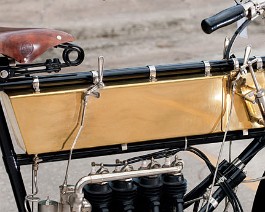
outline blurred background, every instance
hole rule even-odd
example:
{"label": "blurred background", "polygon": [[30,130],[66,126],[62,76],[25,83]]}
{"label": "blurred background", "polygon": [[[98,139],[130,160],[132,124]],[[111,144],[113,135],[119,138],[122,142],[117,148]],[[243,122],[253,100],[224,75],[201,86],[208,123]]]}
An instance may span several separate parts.
{"label": "blurred background", "polygon": [[[76,1],[52,0],[41,1],[29,0],[2,0],[0,10],[0,27],[35,28],[49,28],[61,30],[72,34],[76,39],[75,43],[84,48],[86,55],[85,61],[80,66],[66,71],[88,71],[97,68],[97,57],[103,55],[105,59],[105,69],[187,62],[188,61],[196,61],[222,59],[224,40],[226,36],[230,37],[237,28],[236,24],[217,31],[210,35],[204,34],[200,27],[201,20],[235,4],[233,0],[220,1],[202,0],[168,0],[164,1],[154,0],[98,0]],[[63,183],[66,161],[56,163],[41,164],[39,172],[39,196],[44,200],[48,195],[51,199],[59,200],[59,185]],[[243,57],[245,45],[252,44],[252,55],[264,56],[265,39],[264,35],[265,27],[264,21],[260,17],[248,29],[248,38],[238,38],[232,51],[238,57]],[[186,153],[179,154],[185,161],[184,173],[190,189],[199,181],[203,179],[209,173],[204,163],[193,155]],[[80,160],[74,160],[71,166],[69,180],[74,185],[80,177],[89,174],[91,161],[104,162],[114,162],[116,158],[120,159],[136,155],[130,153],[128,156],[120,155]],[[0,211],[17,211],[11,188],[2,161],[0,161]],[[257,184],[254,183],[240,186],[238,194],[245,211],[250,211]],[[247,169],[249,177],[260,177],[264,171],[262,152],[251,163]],[[220,144],[212,144],[199,147],[215,162]],[[31,180],[31,166],[22,166],[21,170],[29,193],[30,192]],[[233,157],[237,155],[250,141],[234,142],[234,148]],[[43,57],[53,58],[56,53],[56,49],[47,52]],[[227,156],[227,146],[223,156]],[[16,152],[22,152],[18,148]]]}
{"label": "blurred background", "polygon": [[[157,0],[147,0],[143,1],[135,0],[99,0],[95,1],[91,0],[84,2],[80,0],[72,1],[55,1],[49,0],[43,1],[25,0],[27,1],[13,0],[3,0],[0,9],[0,25],[7,27],[17,27],[50,28],[65,31],[76,37],[76,43],[83,47],[86,53],[86,59],[84,65],[81,69],[90,68],[95,68],[98,55],[104,55],[106,63],[106,68],[130,66],[141,66],[147,64],[159,64],[180,62],[189,60],[220,59],[222,55],[224,37],[231,36],[236,28],[235,24],[208,35],[203,33],[200,27],[201,20],[222,10],[235,4],[233,0],[220,1],[200,0],[195,1],[189,0],[174,1],[174,0],[161,1]],[[235,51],[240,53],[238,57],[242,55],[243,43],[251,43],[253,46],[253,51],[258,51],[264,46],[260,44],[265,40],[263,35],[264,29],[264,22],[261,18],[249,27],[249,35],[248,39],[240,39],[236,42]]]}

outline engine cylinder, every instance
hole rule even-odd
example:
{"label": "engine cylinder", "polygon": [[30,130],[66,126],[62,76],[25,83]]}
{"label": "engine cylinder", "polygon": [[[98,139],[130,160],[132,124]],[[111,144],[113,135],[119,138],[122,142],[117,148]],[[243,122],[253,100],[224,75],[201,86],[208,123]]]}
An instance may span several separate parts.
{"label": "engine cylinder", "polygon": [[103,183],[99,184],[89,184],[85,186],[83,190],[84,192],[84,196],[89,202],[92,206],[92,211],[95,212],[108,212],[110,211],[109,208],[111,200],[112,194],[112,190],[109,185],[108,183]]}
{"label": "engine cylinder", "polygon": [[183,210],[183,206],[184,202],[183,198],[187,190],[187,182],[184,178],[182,174],[176,174],[178,175],[170,174],[164,174],[162,175],[163,187],[162,198],[161,205],[162,203],[161,211],[164,212],[182,212]]}
{"label": "engine cylinder", "polygon": [[138,188],[137,200],[136,209],[137,212],[144,212],[148,211],[155,212],[159,212],[160,210],[160,198],[162,186],[163,185],[162,180],[160,175],[155,175],[157,176],[144,177],[138,178],[136,181]]}
{"label": "engine cylinder", "polygon": [[137,187],[131,179],[127,179],[129,180],[119,181],[113,181],[110,185],[112,189],[112,208],[111,206],[112,211],[119,212],[130,212],[135,211],[135,207],[134,205],[137,189]]}

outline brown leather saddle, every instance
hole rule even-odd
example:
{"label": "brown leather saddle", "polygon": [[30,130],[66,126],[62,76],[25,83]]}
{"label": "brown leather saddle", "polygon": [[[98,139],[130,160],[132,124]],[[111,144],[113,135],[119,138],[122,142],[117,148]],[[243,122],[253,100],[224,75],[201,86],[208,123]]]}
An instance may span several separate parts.
{"label": "brown leather saddle", "polygon": [[70,42],[74,41],[74,37],[66,32],[56,30],[41,28],[10,28],[0,27],[0,54],[7,56],[14,59],[20,63],[29,63],[38,57],[50,48],[59,45],[63,43]]}

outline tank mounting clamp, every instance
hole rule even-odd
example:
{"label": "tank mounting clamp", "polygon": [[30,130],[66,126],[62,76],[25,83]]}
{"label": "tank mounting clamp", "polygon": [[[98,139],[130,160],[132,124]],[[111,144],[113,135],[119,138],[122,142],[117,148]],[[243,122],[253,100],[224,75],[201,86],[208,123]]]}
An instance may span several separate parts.
{"label": "tank mounting clamp", "polygon": [[150,79],[149,77],[150,82],[156,82],[157,81],[156,74],[157,70],[156,72],[156,67],[153,65],[148,65],[147,67],[149,68],[150,72]]}
{"label": "tank mounting clamp", "polygon": [[211,66],[209,61],[201,61],[204,63],[205,69],[205,76],[208,77],[212,76],[211,71]]}

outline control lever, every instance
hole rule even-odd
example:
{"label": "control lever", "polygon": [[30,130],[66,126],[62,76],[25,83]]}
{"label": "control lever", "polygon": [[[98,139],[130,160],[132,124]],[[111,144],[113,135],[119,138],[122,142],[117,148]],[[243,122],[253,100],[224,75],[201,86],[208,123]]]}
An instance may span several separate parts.
{"label": "control lever", "polygon": [[225,59],[227,48],[228,50],[228,46],[230,42],[230,38],[226,37],[224,43],[223,55],[223,59]]}
{"label": "control lever", "polygon": [[99,77],[98,75],[99,81],[98,83],[100,84],[100,86],[104,87],[103,78],[103,70],[104,62],[104,58],[103,56],[99,56],[98,59],[98,73]]}
{"label": "control lever", "polygon": [[94,85],[87,90],[86,95],[86,96],[91,95],[91,94],[97,98],[101,97],[100,96],[99,90],[103,88],[105,86],[103,82],[104,62],[104,58],[103,56],[99,56],[98,59],[98,71],[92,71]]}
{"label": "control lever", "polygon": [[247,63],[249,60],[250,55],[251,51],[251,47],[249,44],[245,49],[245,51],[243,65],[247,65]]}
{"label": "control lever", "polygon": [[241,69],[241,74],[246,74],[247,72],[246,67],[248,66],[248,62],[250,57],[251,50],[251,46],[249,44],[245,49],[244,57],[243,62],[243,66],[242,64],[240,71]]}
{"label": "control lever", "polygon": [[[263,118],[263,121],[265,120],[265,91],[259,84],[253,68],[253,64],[256,63],[257,63],[258,59],[256,58],[250,61],[249,60],[250,55],[251,51],[251,47],[252,46],[248,45],[245,50],[244,61],[243,59],[243,64],[240,69],[241,74],[246,74],[247,72],[246,68],[248,67],[250,73],[256,89],[255,99],[258,104],[259,108]],[[239,76],[238,74],[237,79]],[[263,123],[265,122],[261,122]]]}
{"label": "control lever", "polygon": [[262,88],[261,87],[258,82],[252,65],[257,62],[257,59],[255,59],[253,60],[248,62],[249,72],[250,70],[251,75],[257,91],[256,94],[256,99],[259,106],[260,111],[263,117],[263,120],[265,120],[265,90]]}
{"label": "control lever", "polygon": [[243,60],[243,64],[240,68],[238,72],[237,72],[233,81],[234,85],[235,84],[238,82],[242,75],[243,75],[247,74],[247,72],[246,68],[248,67],[248,63],[250,56],[251,51],[251,47],[249,44],[245,49],[244,57]]}

